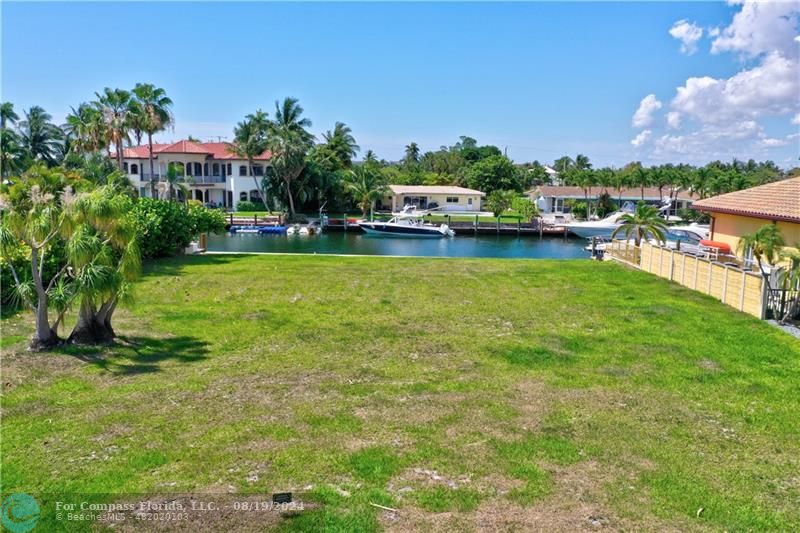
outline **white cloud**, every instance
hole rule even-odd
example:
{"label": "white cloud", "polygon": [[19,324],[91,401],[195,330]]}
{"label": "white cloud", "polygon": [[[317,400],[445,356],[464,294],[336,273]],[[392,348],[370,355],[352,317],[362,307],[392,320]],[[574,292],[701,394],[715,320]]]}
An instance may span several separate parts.
{"label": "white cloud", "polygon": [[631,144],[635,147],[640,147],[647,143],[650,139],[652,135],[652,130],[643,130],[633,139],[631,140]]}
{"label": "white cloud", "polygon": [[670,35],[681,42],[680,52],[690,55],[694,54],[697,50],[697,44],[703,35],[703,29],[699,26],[686,20],[680,20],[673,25],[669,32]]}
{"label": "white cloud", "polygon": [[713,27],[709,29],[708,30],[708,35],[713,38],[717,37],[720,35],[721,31],[719,27]]}
{"label": "white cloud", "polygon": [[769,138],[764,138],[759,141],[760,145],[766,148],[771,148],[782,147],[788,145],[789,141],[785,139]]}
{"label": "white cloud", "polygon": [[738,52],[751,57],[766,53],[778,51],[787,57],[796,54],[794,42],[797,36],[798,15],[800,11],[800,4],[797,0],[777,1],[745,0],[742,4],[741,10],[734,16],[731,24],[722,30],[712,43],[711,53],[719,53],[727,51]]}
{"label": "white cloud", "polygon": [[654,94],[649,94],[641,100],[640,104],[633,116],[632,121],[632,125],[637,128],[642,128],[650,125],[653,121],[653,114],[662,107],[662,103],[658,100]]}
{"label": "white cloud", "polygon": [[692,117],[704,123],[712,123],[735,120],[751,119],[769,115],[782,115],[800,110],[800,80],[797,61],[793,61],[773,52],[764,58],[761,64],[748,70],[743,70],[728,79],[717,79],[710,77],[693,77],[686,80],[685,84],[677,89],[677,93],[670,105],[673,110]]}
{"label": "white cloud", "polygon": [[675,111],[667,112],[666,118],[668,126],[673,129],[679,129],[681,125],[681,118],[682,118],[680,113]]}
{"label": "white cloud", "polygon": [[795,114],[791,121],[791,123],[796,125],[800,125],[800,112],[796,114]]}

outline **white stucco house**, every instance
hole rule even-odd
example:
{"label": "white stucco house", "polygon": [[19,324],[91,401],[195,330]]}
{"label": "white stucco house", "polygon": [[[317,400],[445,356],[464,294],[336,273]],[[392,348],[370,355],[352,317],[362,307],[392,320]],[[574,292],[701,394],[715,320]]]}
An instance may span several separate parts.
{"label": "white stucco house", "polygon": [[[163,196],[166,190],[164,177],[170,164],[176,164],[183,170],[190,198],[212,205],[233,208],[239,200],[259,201],[260,197],[254,180],[260,180],[269,162],[270,155],[268,151],[256,157],[252,175],[250,174],[247,160],[233,153],[232,144],[223,142],[199,143],[182,139],[176,143],[153,143],[154,169],[154,177],[157,183],[157,196]],[[141,196],[151,197],[151,175],[147,145],[124,148],[123,153],[123,168]]]}

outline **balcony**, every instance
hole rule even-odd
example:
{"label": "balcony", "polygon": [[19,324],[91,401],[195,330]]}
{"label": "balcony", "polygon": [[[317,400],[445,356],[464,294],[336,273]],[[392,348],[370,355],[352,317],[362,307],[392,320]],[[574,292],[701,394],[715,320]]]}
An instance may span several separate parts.
{"label": "balcony", "polygon": [[[187,185],[196,184],[224,184],[227,179],[223,176],[184,176],[184,181]],[[145,182],[150,182],[153,178],[157,181],[166,181],[166,177],[158,173],[152,174],[148,172],[143,172],[139,178],[140,181]]]}

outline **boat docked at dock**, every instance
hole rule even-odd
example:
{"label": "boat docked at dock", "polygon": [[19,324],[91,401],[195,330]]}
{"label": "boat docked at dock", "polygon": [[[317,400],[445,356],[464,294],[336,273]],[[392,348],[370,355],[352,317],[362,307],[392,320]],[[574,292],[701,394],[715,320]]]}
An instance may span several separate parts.
{"label": "boat docked at dock", "polygon": [[393,217],[388,221],[359,221],[358,225],[366,234],[374,236],[418,238],[431,238],[452,237],[456,233],[445,224],[437,225],[424,222],[423,218],[426,212],[417,211],[416,206],[405,206],[401,212],[393,213]]}

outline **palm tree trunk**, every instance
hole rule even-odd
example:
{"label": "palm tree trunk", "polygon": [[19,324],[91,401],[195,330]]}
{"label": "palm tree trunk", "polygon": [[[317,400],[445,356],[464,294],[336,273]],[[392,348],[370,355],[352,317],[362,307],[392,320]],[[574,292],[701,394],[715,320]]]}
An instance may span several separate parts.
{"label": "palm tree trunk", "polygon": [[291,179],[284,179],[286,186],[289,205],[290,213],[293,217],[295,214],[295,210],[291,188]]}
{"label": "palm tree trunk", "polygon": [[153,144],[152,146],[152,133],[148,131],[148,151],[149,155],[150,177],[150,182],[151,196],[156,199],[156,181],[154,171]]}
{"label": "palm tree trunk", "polygon": [[122,140],[120,135],[116,144],[117,155],[118,167],[120,171],[123,171],[123,145]]}
{"label": "palm tree trunk", "polygon": [[269,211],[267,207],[266,196],[262,188],[262,184],[259,184],[254,173],[254,164],[252,158],[248,158],[249,171],[254,182],[257,191],[266,211]]}

